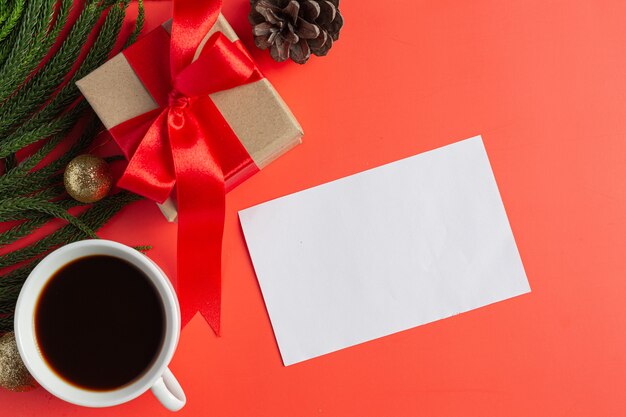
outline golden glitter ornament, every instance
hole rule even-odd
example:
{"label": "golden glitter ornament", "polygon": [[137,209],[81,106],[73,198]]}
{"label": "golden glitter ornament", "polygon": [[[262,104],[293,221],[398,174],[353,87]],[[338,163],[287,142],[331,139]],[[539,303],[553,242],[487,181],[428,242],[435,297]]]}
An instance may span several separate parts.
{"label": "golden glitter ornament", "polygon": [[105,160],[99,157],[85,154],[75,157],[67,166],[64,173],[64,186],[69,195],[78,201],[84,203],[92,203],[98,201],[107,196],[113,184],[113,180],[109,166]]}
{"label": "golden glitter ornament", "polygon": [[30,374],[22,361],[16,344],[14,332],[9,332],[0,337],[0,387],[13,391],[19,392],[28,391],[38,386]]}

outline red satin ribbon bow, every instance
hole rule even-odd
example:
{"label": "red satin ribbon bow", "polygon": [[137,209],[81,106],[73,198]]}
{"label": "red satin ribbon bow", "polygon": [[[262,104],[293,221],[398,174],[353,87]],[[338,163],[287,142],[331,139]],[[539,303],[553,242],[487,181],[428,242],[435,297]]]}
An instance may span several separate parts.
{"label": "red satin ribbon bow", "polygon": [[[210,37],[197,59],[193,61],[196,50],[219,16],[222,0],[175,0],[173,4],[173,19],[171,37],[163,30],[156,30],[134,46],[124,51],[125,56],[160,108],[134,118],[112,128],[111,133],[130,158],[128,167],[117,185],[158,202],[166,201],[176,185],[178,208],[178,270],[177,289],[184,325],[199,311],[218,335],[220,330],[221,271],[221,252],[225,205],[225,176],[242,169],[257,169],[251,158],[208,95],[258,80],[262,77],[248,53],[239,42],[231,42],[219,31]],[[169,57],[169,65],[163,62]]]}

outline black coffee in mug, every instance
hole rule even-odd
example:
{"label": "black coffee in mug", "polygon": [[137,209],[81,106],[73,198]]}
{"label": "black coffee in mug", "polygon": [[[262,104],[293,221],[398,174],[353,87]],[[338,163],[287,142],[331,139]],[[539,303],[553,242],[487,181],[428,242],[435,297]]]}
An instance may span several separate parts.
{"label": "black coffee in mug", "polygon": [[35,313],[35,334],[40,351],[46,362],[57,374],[68,382],[83,389],[105,391],[119,388],[135,381],[149,369],[159,354],[165,337],[165,312],[159,293],[152,282],[139,268],[122,259],[105,255],[95,255],[77,259],[65,265],[52,276],[44,288],[37,302]]}

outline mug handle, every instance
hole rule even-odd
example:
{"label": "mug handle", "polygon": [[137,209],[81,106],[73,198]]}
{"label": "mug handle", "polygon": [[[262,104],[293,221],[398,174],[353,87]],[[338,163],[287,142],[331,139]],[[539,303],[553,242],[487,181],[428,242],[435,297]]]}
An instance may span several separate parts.
{"label": "mug handle", "polygon": [[150,389],[159,402],[167,409],[171,411],[180,411],[186,403],[186,396],[180,384],[170,370],[166,368],[163,374]]}

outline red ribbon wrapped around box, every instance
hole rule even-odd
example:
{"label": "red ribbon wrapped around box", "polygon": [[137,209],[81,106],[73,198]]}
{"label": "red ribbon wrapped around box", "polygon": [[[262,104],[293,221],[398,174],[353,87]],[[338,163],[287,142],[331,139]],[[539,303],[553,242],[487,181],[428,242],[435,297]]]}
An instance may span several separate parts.
{"label": "red ribbon wrapped around box", "polygon": [[[122,59],[132,71],[152,100],[141,107],[133,103],[134,97],[106,97],[111,94],[121,96],[124,92],[110,92],[111,72],[118,72],[119,63],[107,64],[78,82],[78,86],[96,111],[129,159],[128,167],[119,181],[119,186],[160,203],[166,202],[175,188],[178,219],[178,270],[177,289],[184,325],[199,311],[216,333],[220,332],[221,252],[226,191],[258,171],[259,167],[299,142],[303,131],[270,85],[263,78],[251,57],[220,14],[221,1],[174,0],[170,34],[164,24],[124,51]],[[253,138],[249,141],[242,140],[236,129],[246,137],[257,133],[241,120],[247,116],[233,107],[233,101],[246,101],[246,89],[260,104],[272,102],[281,120],[278,131]],[[128,111],[112,108],[116,101],[122,103]],[[268,123],[252,112],[258,124]],[[122,116],[109,118],[111,111]]]}

